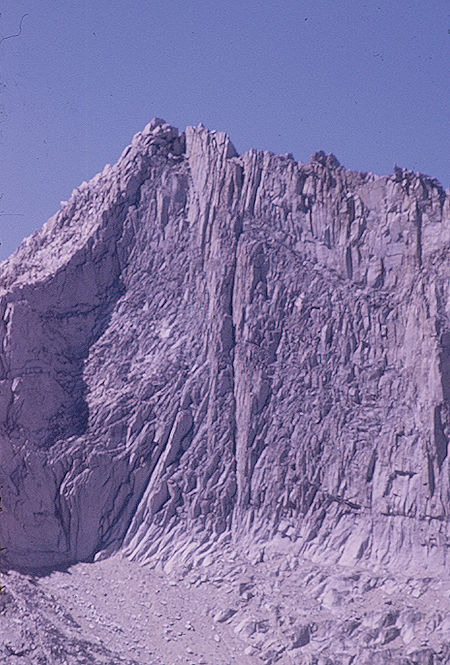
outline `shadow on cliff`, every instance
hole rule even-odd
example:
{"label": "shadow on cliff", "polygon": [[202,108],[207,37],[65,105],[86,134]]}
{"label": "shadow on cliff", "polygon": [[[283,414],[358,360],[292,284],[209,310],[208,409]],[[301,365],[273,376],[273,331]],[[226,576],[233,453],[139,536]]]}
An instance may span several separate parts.
{"label": "shadow on cliff", "polygon": [[[76,344],[74,349],[66,348],[62,355],[69,368],[65,368],[64,374],[61,373],[58,380],[66,394],[70,395],[70,401],[64,405],[50,418],[45,436],[38,447],[48,449],[62,439],[82,436],[88,428],[89,416],[89,407],[87,399],[88,388],[83,375],[85,363],[92,347],[102,336],[107,329],[117,302],[125,293],[126,290],[120,274],[115,276],[111,286],[101,304],[87,314],[80,312],[71,312],[70,317],[66,314],[52,315],[52,322],[47,325],[52,327],[55,334],[55,318],[59,320],[57,333],[65,339],[70,339],[70,335],[65,330],[69,317],[73,322],[72,327],[91,328],[83,331],[83,340],[81,344]],[[90,317],[93,323],[87,326]],[[79,322],[84,318],[85,322]]]}

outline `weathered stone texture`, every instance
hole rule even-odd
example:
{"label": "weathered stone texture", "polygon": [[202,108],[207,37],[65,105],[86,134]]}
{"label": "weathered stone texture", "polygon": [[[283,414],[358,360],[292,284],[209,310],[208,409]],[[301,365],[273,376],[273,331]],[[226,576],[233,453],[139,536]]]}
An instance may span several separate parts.
{"label": "weathered stone texture", "polygon": [[[227,538],[244,548],[272,538],[281,525],[303,555],[328,563],[352,564],[357,561],[436,576],[445,568],[448,547],[450,384],[449,197],[435,180],[399,169],[385,177],[346,171],[331,154],[316,153],[308,164],[257,150],[238,156],[227,136],[198,127],[181,134],[157,118],[133,139],[117,163],[77,189],[56,215],[0,267],[0,467],[3,508],[0,524],[4,566],[14,568],[50,567],[85,560],[122,548],[132,559],[200,561]],[[306,638],[301,631],[293,637],[293,644]]]}

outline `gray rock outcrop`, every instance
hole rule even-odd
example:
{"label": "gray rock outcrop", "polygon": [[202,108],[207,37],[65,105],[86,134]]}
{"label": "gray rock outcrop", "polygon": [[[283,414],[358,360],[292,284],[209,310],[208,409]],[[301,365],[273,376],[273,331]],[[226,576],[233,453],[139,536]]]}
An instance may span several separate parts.
{"label": "gray rock outcrop", "polygon": [[[124,152],[116,164],[80,186],[49,221],[0,266],[0,480],[3,509],[0,522],[1,561],[6,568],[33,571],[101,558],[119,549],[139,562],[200,563],[215,557],[225,543],[252,553],[263,543],[290,542],[297,556],[329,564],[371,566],[416,575],[440,576],[448,563],[450,384],[449,196],[435,180],[400,169],[385,177],[346,171],[333,156],[317,152],[308,164],[257,150],[238,156],[227,136],[198,126],[182,133],[155,118]],[[294,646],[307,638],[303,627],[292,638]]]}
{"label": "gray rock outcrop", "polygon": [[282,522],[308,555],[339,562],[368,559],[383,565],[436,570],[444,566],[448,543],[448,455],[450,376],[449,199],[436,181],[398,169],[389,178],[345,171],[333,156],[317,153],[308,164],[253,150],[239,157],[225,134],[189,127],[183,135],[156,118],[126,149],[117,164],[75,190],[70,200],[1,267],[1,360],[0,407],[4,561],[11,567],[55,566],[93,558],[99,551],[123,547],[133,559],[177,555],[186,560],[227,535],[250,540],[270,538]]}

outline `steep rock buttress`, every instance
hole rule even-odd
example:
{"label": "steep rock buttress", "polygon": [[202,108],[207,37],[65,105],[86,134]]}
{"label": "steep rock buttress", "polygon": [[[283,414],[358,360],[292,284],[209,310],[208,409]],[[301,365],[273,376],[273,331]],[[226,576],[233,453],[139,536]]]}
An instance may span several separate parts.
{"label": "steep rock buttress", "polygon": [[435,180],[399,169],[387,177],[345,171],[333,156],[317,152],[308,164],[254,150],[238,157],[227,136],[198,126],[181,134],[157,118],[135,137],[117,163],[77,189],[56,215],[0,267],[0,480],[3,511],[0,522],[3,564],[11,568],[38,569],[91,560],[120,548],[139,561],[200,561],[224,541],[243,547],[270,540],[281,529],[307,556],[344,564],[359,561],[407,570],[442,571],[448,549],[450,387],[449,198]]}

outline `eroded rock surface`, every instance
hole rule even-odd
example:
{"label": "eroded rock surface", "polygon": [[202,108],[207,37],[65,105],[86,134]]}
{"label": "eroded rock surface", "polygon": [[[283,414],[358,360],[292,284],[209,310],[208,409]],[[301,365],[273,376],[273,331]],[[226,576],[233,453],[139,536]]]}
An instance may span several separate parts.
{"label": "eroded rock surface", "polygon": [[[0,522],[3,567],[31,573],[101,559],[117,551],[140,563],[162,564],[166,571],[220,562],[225,546],[258,566],[270,549],[294,560],[292,571],[304,565],[382,571],[383,579],[427,580],[428,589],[438,588],[448,569],[450,387],[449,196],[435,180],[400,169],[385,177],[346,171],[331,154],[315,153],[308,164],[257,150],[238,156],[227,136],[201,127],[178,131],[155,118],[124,152],[117,163],[74,191],[71,199],[0,268],[0,480],[3,509]],[[343,626],[343,654],[350,644],[375,643],[392,663],[403,656],[414,621],[401,606],[395,619],[381,616],[376,626],[365,626],[362,618]],[[315,642],[310,621],[295,619],[253,648],[275,660]],[[345,592],[328,584],[320,601],[325,608],[347,603]],[[214,610],[219,624],[239,618],[233,607]],[[245,617],[238,615],[245,633],[254,630]],[[441,646],[448,639],[438,621]]]}

